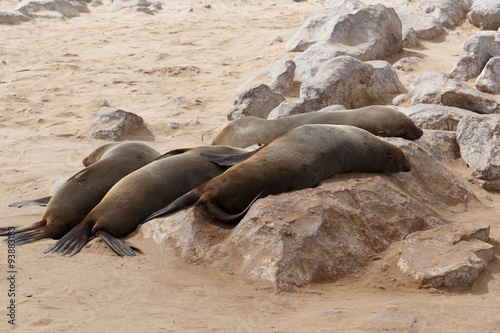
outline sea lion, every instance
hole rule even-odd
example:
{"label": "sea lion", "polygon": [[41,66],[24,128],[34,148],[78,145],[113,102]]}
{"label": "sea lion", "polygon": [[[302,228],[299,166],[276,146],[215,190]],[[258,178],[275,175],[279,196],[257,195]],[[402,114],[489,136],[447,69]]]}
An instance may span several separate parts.
{"label": "sea lion", "polygon": [[[151,162],[161,154],[157,150],[141,142],[129,142],[118,144],[109,144],[96,149],[97,154],[92,153],[91,163],[70,178],[58,188],[48,202],[41,221],[23,229],[16,230],[16,245],[24,244],[45,238],[59,239],[81,221],[99,202],[115,183],[128,174]],[[2,228],[0,235],[4,236],[8,234],[7,228]]]}
{"label": "sea lion", "polygon": [[423,131],[415,125],[413,121],[403,113],[386,106],[368,106],[359,109],[335,111],[319,111],[310,113],[294,115],[282,118],[274,119],[263,119],[255,117],[244,117],[233,121],[226,126],[217,136],[213,141],[213,145],[228,145],[236,147],[246,147],[255,144],[266,144],[279,135],[296,127],[307,124],[318,124],[349,125],[365,129],[375,135],[387,137],[394,136],[412,140],[416,140],[422,136]]}
{"label": "sea lion", "polygon": [[162,208],[190,190],[223,173],[227,168],[211,162],[199,153],[205,152],[223,154],[242,154],[247,150],[223,146],[206,146],[189,149],[177,149],[162,156],[167,158],[159,159],[128,175],[115,184],[104,197],[100,203],[76,226],[56,243],[48,248],[45,252],[59,253],[72,256],[78,252],[88,241],[94,235],[100,237],[120,256],[133,256],[135,247],[131,244],[118,239],[127,235],[134,231],[141,222],[152,213]]}
{"label": "sea lion", "polygon": [[[145,222],[159,216],[194,204],[198,206],[203,205],[208,213],[220,221],[229,222],[239,219],[255,199],[261,195],[277,194],[316,186],[320,181],[337,173],[356,172],[394,173],[411,170],[410,163],[402,151],[396,146],[378,138],[365,130],[347,125],[304,125],[279,136],[246,160],[230,168],[225,172],[182,196],[167,206],[148,217]],[[215,162],[226,165],[231,165],[231,157],[203,154]]]}

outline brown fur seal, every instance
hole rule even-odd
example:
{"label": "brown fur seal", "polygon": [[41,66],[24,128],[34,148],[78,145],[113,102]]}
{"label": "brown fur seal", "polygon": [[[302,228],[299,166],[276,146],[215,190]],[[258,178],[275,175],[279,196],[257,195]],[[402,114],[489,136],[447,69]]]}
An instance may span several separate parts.
{"label": "brown fur seal", "polygon": [[[397,147],[381,139],[362,129],[344,125],[305,125],[294,129],[276,138],[248,159],[230,168],[224,173],[182,196],[171,204],[147,218],[146,221],[158,216],[192,205],[204,205],[207,212],[218,220],[229,222],[240,218],[255,198],[264,192],[264,195],[275,194],[317,186],[320,181],[337,173],[352,172],[362,172],[391,173],[405,171],[410,171],[411,167],[404,153]],[[231,158],[226,156],[209,156],[212,161],[223,164],[231,164]],[[229,163],[220,163],[225,160]]]}
{"label": "brown fur seal", "polygon": [[[17,230],[16,244],[23,244],[46,238],[56,239],[61,237],[82,220],[99,202],[115,183],[128,174],[149,163],[161,154],[157,151],[144,143],[136,142],[129,142],[125,143],[106,145],[106,148],[101,147],[97,149],[99,153],[93,157],[90,165],[74,175],[59,187],[48,202],[41,221],[23,229]],[[1,235],[7,235],[4,231]]]}
{"label": "brown fur seal", "polygon": [[204,152],[222,154],[241,154],[247,151],[242,149],[223,146],[208,146],[189,149],[180,149],[165,154],[168,158],[159,159],[123,178],[113,186],[98,205],[75,227],[57,242],[44,252],[60,253],[64,255],[74,255],[85,245],[92,235],[100,236],[119,256],[131,256],[135,255],[131,244],[118,239],[127,235],[134,231],[139,224],[152,213],[167,205],[190,190],[223,173],[227,168],[211,162],[199,153]]}
{"label": "brown fur seal", "polygon": [[318,124],[349,125],[365,129],[375,135],[387,137],[402,137],[406,139],[415,140],[422,136],[423,131],[415,125],[413,121],[403,113],[396,110],[390,107],[382,106],[369,106],[358,109],[341,111],[321,111],[296,115],[275,119],[263,119],[255,117],[245,117],[235,120],[227,125],[217,136],[211,144],[228,145],[236,147],[246,147],[255,144],[266,144],[279,135],[294,128],[307,124]]}

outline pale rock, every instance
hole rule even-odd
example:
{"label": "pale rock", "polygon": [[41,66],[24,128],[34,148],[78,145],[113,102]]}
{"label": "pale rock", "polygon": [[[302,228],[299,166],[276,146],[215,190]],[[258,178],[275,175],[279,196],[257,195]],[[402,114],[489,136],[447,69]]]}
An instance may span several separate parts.
{"label": "pale rock", "polygon": [[282,59],[272,64],[260,72],[260,73],[246,81],[241,87],[237,89],[237,93],[244,91],[256,84],[261,83],[268,85],[271,90],[277,93],[284,95],[293,87],[294,74],[296,66],[293,60]]}
{"label": "pale rock", "polygon": [[26,22],[30,20],[30,18],[20,12],[16,11],[12,11],[0,10],[0,25],[17,25],[21,23],[22,22]]}
{"label": "pale rock", "polygon": [[419,57],[404,57],[393,64],[393,68],[395,69],[400,70],[406,73],[409,72],[414,71],[415,67],[413,67],[417,65],[420,63],[426,61]]}
{"label": "pale rock", "polygon": [[90,11],[86,3],[76,0],[68,0],[68,2],[74,6],[78,11],[80,13],[90,13]]}
{"label": "pale rock", "polygon": [[282,102],[268,114],[268,119],[275,119],[297,114],[307,113],[311,112],[316,111],[308,100],[300,99],[295,100],[286,100]]}
{"label": "pale rock", "polygon": [[475,26],[479,27],[484,30],[496,30],[500,28],[500,1],[496,0],[475,0],[467,16],[470,22]]}
{"label": "pale rock", "polygon": [[384,331],[395,331],[399,332],[406,331],[412,328],[417,321],[414,315],[410,312],[406,310],[395,307],[389,307],[381,313],[376,315],[365,324],[367,326],[374,326]]}
{"label": "pale rock", "polygon": [[475,85],[478,90],[485,92],[496,94],[500,93],[500,56],[496,56],[491,58],[486,64],[483,70],[476,80]]}
{"label": "pale rock", "polygon": [[101,139],[113,141],[117,141],[122,137],[135,131],[146,127],[142,118],[136,114],[119,109],[107,107],[102,107],[96,115],[90,127],[86,132],[88,134],[95,139]]}
{"label": "pale rock", "polygon": [[404,14],[400,14],[399,16],[401,20],[404,32],[406,27],[411,27],[416,37],[420,39],[433,39],[439,36],[445,32],[445,30],[440,22],[434,17],[429,14],[410,12]]}
{"label": "pale rock", "polygon": [[246,116],[253,116],[266,119],[271,111],[286,99],[282,95],[272,91],[266,84],[261,83],[254,85],[238,94],[233,107],[228,111],[227,118],[229,120],[234,120]]}
{"label": "pale rock", "polygon": [[494,180],[500,178],[500,115],[496,114],[494,115],[473,115],[463,118],[460,122],[457,129],[457,141],[460,147],[460,150],[463,161],[471,168],[475,169],[472,175],[476,178],[487,180]]}
{"label": "pale rock", "polygon": [[466,13],[471,9],[472,0],[420,0],[420,5],[425,11],[433,16],[446,28],[452,28],[456,26],[462,19],[466,17]]}
{"label": "pale rock", "polygon": [[405,238],[398,265],[404,273],[415,278],[421,284],[436,288],[441,286],[452,287],[469,287],[479,274],[494,257],[494,247],[486,242],[489,237],[489,225],[471,222],[467,223],[456,223],[440,226],[434,229],[416,232]]}
{"label": "pale rock", "polygon": [[377,60],[364,62],[369,65],[370,65],[374,68],[373,77],[372,75],[373,83],[371,89],[373,94],[377,97],[384,94],[397,94],[405,90],[404,86],[402,84],[399,79],[397,73],[388,61]]}
{"label": "pale rock", "polygon": [[308,17],[299,30],[287,43],[285,50],[287,52],[298,52],[305,51],[310,46],[318,42],[321,37],[326,25],[338,15],[341,14],[350,13],[364,6],[360,1],[342,1],[339,3],[331,4],[329,8],[325,8],[315,11]]}
{"label": "pale rock", "polygon": [[500,56],[500,31],[480,31],[471,36],[467,39],[459,56],[455,64],[454,65],[450,74],[457,79],[465,81],[478,76],[481,72],[489,59],[496,56]]}
{"label": "pale rock", "polygon": [[71,18],[79,16],[79,12],[77,8],[67,1],[63,0],[23,0],[14,8],[21,12],[25,15],[31,17],[35,16],[36,17],[57,17],[59,16],[54,16],[52,12],[56,12],[57,14],[61,15],[65,18]]}
{"label": "pale rock", "polygon": [[411,48],[418,47],[422,46],[421,42],[419,41],[413,28],[407,28],[403,27],[402,34],[402,46],[405,48]]}
{"label": "pale rock", "polygon": [[424,103],[431,104],[436,104],[440,103],[441,99],[441,91],[445,84],[450,79],[449,75],[437,70],[427,70],[422,73],[415,78],[410,85],[408,91],[408,96],[411,100],[412,105]]}
{"label": "pale rock", "polygon": [[314,106],[314,108],[319,109],[330,105],[339,104],[349,108],[357,108],[368,105],[377,98],[369,87],[373,85],[373,78],[374,68],[350,56],[341,56],[333,59],[325,63],[320,67],[316,76],[302,84],[300,90],[300,98],[310,101]]}
{"label": "pale rock", "polygon": [[[155,11],[162,8],[161,2],[153,0],[112,0],[112,6],[113,10],[117,11],[125,9],[129,9],[135,8],[136,11],[140,11],[144,12],[148,14],[154,14]],[[145,8],[148,9],[149,10],[145,10]]]}
{"label": "pale rock", "polygon": [[324,63],[333,59],[334,58],[349,55],[344,51],[340,51],[333,45],[326,43],[318,43],[313,45],[305,52],[294,58],[294,62],[296,63],[295,78],[299,81],[305,82],[306,81],[313,78],[316,74],[318,70]]}
{"label": "pale rock", "polygon": [[448,106],[452,106],[472,111],[483,114],[500,113],[500,101],[486,94],[479,91],[460,81],[451,78],[442,89],[441,92],[441,104]]}
{"label": "pale rock", "polygon": [[399,109],[413,120],[416,125],[422,129],[446,131],[456,131],[461,118],[476,114],[475,112],[454,107],[444,106],[432,104],[418,104],[406,109]]}
{"label": "pale rock", "polygon": [[457,162],[461,158],[460,151],[456,138],[456,132],[454,131],[428,130],[424,130],[424,134],[422,136],[417,142],[420,145],[430,153],[433,157],[442,162]]}

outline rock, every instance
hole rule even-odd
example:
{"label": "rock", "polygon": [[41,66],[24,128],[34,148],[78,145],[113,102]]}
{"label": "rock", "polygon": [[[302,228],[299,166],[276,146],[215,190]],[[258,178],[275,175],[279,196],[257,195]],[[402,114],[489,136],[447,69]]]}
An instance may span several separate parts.
{"label": "rock", "polygon": [[376,99],[377,97],[372,90],[374,70],[373,66],[364,63],[350,56],[341,56],[326,62],[318,69],[318,73],[311,79],[301,84],[300,92],[300,98],[308,100],[313,104],[315,109],[319,109],[330,105],[339,104],[349,108],[357,108],[368,105]]}
{"label": "rock", "polygon": [[78,11],[80,13],[90,13],[90,11],[88,7],[84,2],[76,0],[68,0],[68,2],[74,6]]}
{"label": "rock", "polygon": [[113,10],[117,11],[125,9],[131,9],[135,7],[135,10],[138,11],[144,12],[148,14],[154,14],[155,11],[162,8],[161,2],[152,0],[113,0],[112,5]]}
{"label": "rock", "polygon": [[86,132],[88,134],[95,139],[101,139],[113,141],[117,141],[122,137],[135,131],[146,127],[142,118],[133,113],[118,109],[107,107],[102,107],[96,115],[90,127]]}
{"label": "rock", "polygon": [[380,4],[364,7],[351,14],[338,15],[324,26],[322,34],[316,43],[308,48],[304,53],[294,59],[297,65],[296,78],[305,81],[315,75],[315,70],[320,67],[323,62],[330,60],[333,56],[350,55],[362,61],[381,59],[389,55],[400,52],[402,48],[402,35],[401,22],[393,8],[388,8]]}
{"label": "rock", "polygon": [[477,178],[485,180],[494,180],[500,177],[500,115],[476,115],[464,117],[460,122],[457,129],[457,141],[459,145],[462,158],[469,167],[475,169],[472,175]]}
{"label": "rock", "polygon": [[385,310],[381,313],[376,315],[371,319],[367,322],[371,325],[369,326],[374,326],[385,331],[406,331],[413,327],[413,326],[417,321],[414,315],[410,312],[406,310],[402,310],[395,307],[390,307]]}
{"label": "rock", "polygon": [[476,88],[481,91],[496,94],[500,93],[500,56],[496,56],[489,59],[480,75],[477,78],[475,84]]}
{"label": "rock", "polygon": [[266,119],[271,111],[286,99],[282,95],[274,92],[265,84],[261,83],[250,87],[250,88],[238,94],[233,107],[228,111],[227,118],[229,120],[234,120],[246,116],[253,116]]}
{"label": "rock", "polygon": [[289,52],[301,52],[306,50],[310,46],[318,42],[321,37],[326,25],[338,15],[352,12],[364,6],[360,1],[342,1],[342,3],[332,4],[333,7],[320,9],[310,15],[303,24],[299,31],[288,41],[284,51]]}
{"label": "rock", "polygon": [[269,86],[272,91],[284,95],[293,87],[294,74],[296,66],[294,61],[282,59],[269,66],[254,77],[245,82],[241,87],[237,89],[238,93],[246,90],[253,85],[260,83],[263,83]]}
{"label": "rock", "polygon": [[492,192],[500,192],[500,180],[485,180],[469,177],[468,180],[472,183],[477,185],[484,189],[484,190]]}
{"label": "rock", "polygon": [[470,222],[468,223],[443,225],[431,230],[419,231],[409,235],[404,241],[398,265],[405,274],[412,276],[421,284],[436,288],[441,286],[452,287],[463,287],[470,286],[479,274],[494,257],[494,247],[486,242],[489,237],[489,225]]}
{"label": "rock", "polygon": [[373,77],[372,75],[373,83],[371,89],[373,94],[378,97],[384,94],[397,94],[405,90],[404,86],[402,84],[399,80],[398,76],[391,64],[386,61],[378,60],[374,61],[368,61],[364,63],[370,65],[374,68]]}
{"label": "rock", "polygon": [[456,79],[465,81],[478,76],[481,72],[489,59],[496,56],[500,56],[500,31],[480,31],[469,37],[466,41],[457,61],[454,65],[450,74]]}
{"label": "rock", "polygon": [[460,81],[451,78],[442,89],[441,92],[441,102],[443,105],[456,107],[473,111],[481,114],[500,113],[500,101],[481,92]]}
{"label": "rock", "polygon": [[497,30],[500,26],[500,2],[496,0],[474,0],[473,4],[470,11],[467,16],[468,20],[475,26],[479,27],[484,30]]}
{"label": "rock", "polygon": [[56,12],[66,18],[71,18],[79,16],[79,12],[77,8],[70,3],[64,0],[23,0],[14,8],[21,12],[25,15],[30,17],[37,16],[49,17],[52,15],[44,15],[43,12]]}
{"label": "rock", "polygon": [[430,104],[418,104],[407,109],[399,109],[414,121],[417,126],[423,129],[446,131],[456,131],[461,118],[476,114],[474,112],[453,107]]}
{"label": "rock", "polygon": [[267,119],[273,119],[280,118],[292,115],[312,112],[316,111],[308,100],[300,99],[295,100],[285,100],[270,112]]}
{"label": "rock", "polygon": [[422,58],[418,57],[405,57],[393,64],[393,68],[405,72],[405,73],[410,72],[414,70],[414,66],[424,61]]}
{"label": "rock", "polygon": [[445,84],[450,79],[449,75],[437,70],[429,70],[423,72],[414,79],[410,85],[408,91],[408,96],[411,100],[411,104],[414,105],[423,103],[430,104],[437,104],[441,102],[441,91]]}
{"label": "rock", "polygon": [[405,48],[409,48],[418,47],[422,45],[418,39],[416,35],[415,30],[412,28],[407,28],[403,27],[402,36],[402,46]]}
{"label": "rock", "polygon": [[354,173],[338,175],[321,183],[318,187],[285,193],[260,199],[252,206],[244,218],[233,229],[223,228],[198,208],[191,208],[163,218],[158,218],[143,225],[139,231],[147,238],[151,237],[166,251],[177,251],[190,260],[201,261],[221,269],[253,279],[266,280],[273,283],[277,292],[292,291],[297,286],[336,278],[348,273],[357,272],[372,256],[388,247],[392,242],[403,239],[408,235],[423,228],[432,228],[445,223],[431,207],[460,211],[475,197],[443,166],[413,141],[393,138],[392,143],[399,144],[408,156],[414,168],[408,173],[391,175]]}
{"label": "rock", "polygon": [[422,0],[419,5],[425,12],[430,13],[446,28],[452,28],[458,24],[466,15],[466,14],[470,9],[473,0],[434,0],[430,1],[426,0]]}
{"label": "rock", "polygon": [[456,132],[452,131],[430,130],[425,130],[423,136],[416,142],[420,145],[430,153],[433,157],[442,162],[456,162],[461,158],[460,151],[456,138]]}
{"label": "rock", "polygon": [[22,22],[26,22],[30,20],[28,16],[25,15],[20,12],[14,11],[10,11],[0,10],[0,25],[17,25],[21,23]]}
{"label": "rock", "polygon": [[439,36],[445,32],[445,30],[440,22],[434,17],[429,14],[410,12],[403,14],[399,14],[403,27],[403,31],[409,27],[411,28],[417,38],[422,39],[433,39]]}

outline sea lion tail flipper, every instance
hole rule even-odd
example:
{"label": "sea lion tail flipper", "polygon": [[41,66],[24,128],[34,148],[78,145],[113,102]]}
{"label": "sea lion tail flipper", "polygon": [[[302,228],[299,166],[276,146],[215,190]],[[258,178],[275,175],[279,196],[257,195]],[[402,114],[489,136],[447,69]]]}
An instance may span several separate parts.
{"label": "sea lion tail flipper", "polygon": [[95,223],[93,220],[83,220],[59,240],[44,251],[44,253],[59,253],[63,255],[67,255],[72,256],[79,252],[88,241],[92,235],[91,230]]}
{"label": "sea lion tail flipper", "polygon": [[48,203],[51,198],[51,196],[47,196],[42,198],[25,200],[12,203],[7,206],[12,207],[22,207],[32,205],[47,206]]}
{"label": "sea lion tail flipper", "polygon": [[42,219],[42,221],[37,222],[25,228],[12,230],[8,230],[13,228],[0,228],[0,236],[8,236],[14,234],[14,235],[23,233],[44,227],[46,225],[46,221]]}
{"label": "sea lion tail flipper", "polygon": [[135,256],[134,250],[141,252],[136,246],[130,243],[117,238],[113,236],[104,230],[99,230],[95,235],[99,237],[105,241],[111,248],[111,249],[121,257],[126,256]]}
{"label": "sea lion tail flipper", "polygon": [[192,148],[181,148],[179,149],[175,149],[167,152],[161,155],[152,161],[162,160],[161,159],[172,156],[184,153]]}
{"label": "sea lion tail flipper", "polygon": [[223,222],[230,223],[234,222],[242,218],[247,212],[254,203],[257,200],[261,197],[264,191],[261,191],[251,202],[242,212],[235,214],[229,214],[225,212],[219,207],[217,205],[210,202],[207,202],[205,206],[207,211],[210,215],[218,220]]}
{"label": "sea lion tail flipper", "polygon": [[202,152],[201,155],[206,157],[212,162],[220,166],[233,166],[248,159],[265,146],[262,146],[252,151],[240,154],[219,154],[207,152]]}
{"label": "sea lion tail flipper", "polygon": [[42,239],[49,238],[59,238],[61,234],[61,228],[56,224],[53,224],[45,226],[32,230],[19,232],[15,237],[15,245],[21,245],[37,241]]}
{"label": "sea lion tail flipper", "polygon": [[181,196],[163,208],[155,212],[148,217],[141,223],[145,223],[155,218],[166,214],[175,211],[180,210],[197,202],[200,197],[199,190],[196,188]]}

